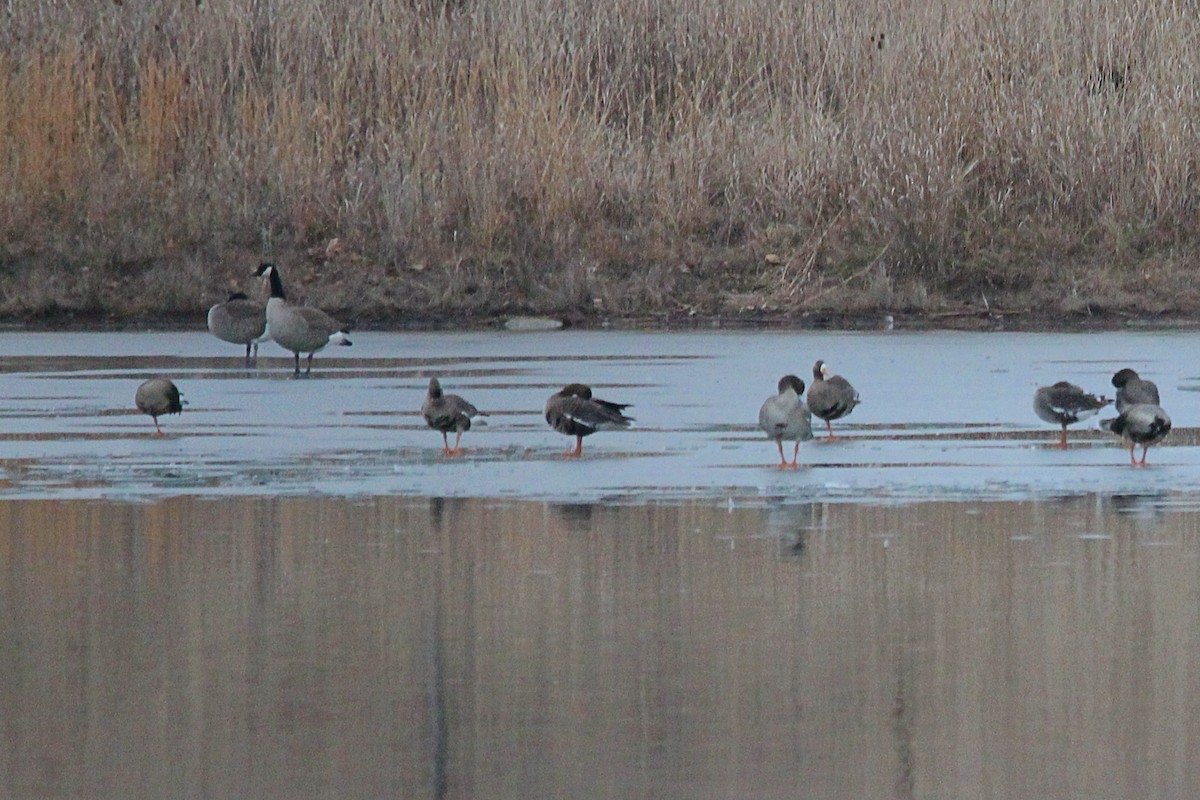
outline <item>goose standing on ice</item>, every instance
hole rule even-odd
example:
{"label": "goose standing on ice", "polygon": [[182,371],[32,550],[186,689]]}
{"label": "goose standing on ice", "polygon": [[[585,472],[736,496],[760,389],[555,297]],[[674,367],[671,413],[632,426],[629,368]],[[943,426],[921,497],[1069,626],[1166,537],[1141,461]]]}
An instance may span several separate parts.
{"label": "goose standing on ice", "polygon": [[164,435],[158,423],[158,416],[182,412],[181,392],[172,381],[166,378],[154,378],[145,381],[139,385],[135,395],[135,404],[139,411],[152,417],[156,428],[156,436]]}
{"label": "goose standing on ice", "polygon": [[[1102,421],[1101,426],[1122,437],[1130,452],[1131,466],[1145,466],[1147,452],[1150,446],[1156,444],[1164,439],[1171,429],[1171,421],[1165,410],[1156,404],[1146,403],[1138,403],[1126,407],[1116,418]],[[1136,445],[1142,445],[1142,456],[1140,461],[1134,459],[1134,450]]]}
{"label": "goose standing on ice", "polygon": [[[780,468],[796,467],[800,442],[812,439],[811,412],[802,399],[805,388],[804,382],[795,375],[786,375],[778,381],[778,393],[767,398],[760,408],[759,415],[759,426],[777,446],[781,460]],[[782,443],[784,440],[795,441],[793,458],[790,463],[786,460]]]}
{"label": "goose standing on ice", "polygon": [[294,354],[294,375],[300,376],[300,353],[307,353],[307,365],[304,375],[311,374],[313,355],[331,343],[347,346],[353,344],[347,337],[348,331],[347,327],[319,309],[290,305],[286,298],[278,267],[269,263],[263,263],[254,274],[268,280],[270,284],[270,297],[267,302],[265,312],[269,337]]}
{"label": "goose standing on ice", "polygon": [[[459,445],[462,433],[471,429],[473,418],[477,416],[488,416],[459,395],[444,393],[437,377],[430,378],[427,396],[422,405],[421,412],[428,426],[440,432],[443,436],[444,448],[443,453],[447,456],[454,456],[462,454]],[[448,445],[448,434],[451,430],[456,432],[456,440],[453,449]]]}
{"label": "goose standing on ice", "polygon": [[582,384],[574,383],[568,385],[548,398],[544,410],[545,419],[554,430],[569,436],[576,436],[576,449],[567,452],[567,457],[578,457],[582,455],[582,438],[598,431],[628,428],[633,420],[622,412],[631,404],[621,404],[593,398],[591,388]]}
{"label": "goose standing on ice", "polygon": [[207,321],[208,331],[217,338],[230,343],[246,345],[245,358],[246,366],[250,366],[257,358],[258,344],[266,339],[266,318],[264,305],[249,299],[247,295],[241,292],[235,292],[224,302],[213,305],[208,312]]}
{"label": "goose standing on ice", "polygon": [[827,378],[828,366],[821,360],[816,360],[813,369],[813,382],[808,390],[807,404],[812,414],[826,421],[829,440],[836,439],[831,427],[831,421],[842,418],[850,413],[860,402],[859,394],[847,380],[838,374]]}
{"label": "goose standing on ice", "polygon": [[1080,387],[1065,381],[1059,381],[1051,386],[1039,387],[1035,393],[1033,403],[1034,411],[1039,418],[1047,422],[1061,425],[1061,430],[1058,447],[1067,448],[1067,425],[1089,418],[1114,401],[1102,396],[1098,397],[1086,392]]}

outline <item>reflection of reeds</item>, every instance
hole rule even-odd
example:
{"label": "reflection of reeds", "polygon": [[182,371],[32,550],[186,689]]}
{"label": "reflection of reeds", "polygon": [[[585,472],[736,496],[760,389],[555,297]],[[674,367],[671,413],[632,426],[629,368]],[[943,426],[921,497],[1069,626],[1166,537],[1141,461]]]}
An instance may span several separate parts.
{"label": "reflection of reeds", "polygon": [[[1059,797],[1064,785],[1095,798],[1158,796],[1132,787],[1168,786],[1161,796],[1196,797],[1200,787],[1186,742],[1196,716],[1200,620],[1195,612],[1200,515],[1163,497],[1067,497],[1045,502],[787,505],[729,510],[720,503],[570,506],[448,498],[229,497],[136,503],[28,500],[0,501],[0,635],[10,783],[57,795],[172,796],[193,772],[213,796],[281,798],[347,795],[347,787],[373,797],[797,797],[931,797]],[[808,538],[801,554],[788,550],[799,531]]]}
{"label": "reflection of reeds", "polygon": [[[347,289],[326,305],[370,301],[374,311],[425,306],[645,309],[831,305],[923,307],[931,293],[1030,290],[1053,264],[1057,287],[1037,290],[1073,309],[1128,301],[1127,290],[1144,292],[1197,245],[1193,221],[1197,148],[1193,127],[1196,18],[1186,7],[1144,1],[1084,7],[1058,0],[1000,10],[991,2],[843,0],[827,3],[617,0],[596,5],[505,0],[380,0],[336,6],[309,0],[290,3],[72,4],[27,0],[7,6],[0,46],[0,258],[20,263],[110,265],[94,287],[59,303],[86,305],[137,283],[152,262],[196,260],[209,282],[179,290],[167,305],[203,307],[215,286],[244,271],[244,263],[212,266],[222,254],[251,262],[264,250],[315,260],[311,283],[333,283],[330,270],[315,270],[335,236],[346,247],[332,260],[377,290],[359,297]],[[0,312],[46,308],[52,297],[6,298]],[[1082,268],[1099,262],[1104,287],[1084,282]]]}

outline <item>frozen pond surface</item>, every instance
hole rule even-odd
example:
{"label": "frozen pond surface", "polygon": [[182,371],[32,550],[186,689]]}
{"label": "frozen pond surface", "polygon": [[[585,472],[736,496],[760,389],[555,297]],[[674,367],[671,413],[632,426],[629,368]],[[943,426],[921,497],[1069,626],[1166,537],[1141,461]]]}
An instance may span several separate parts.
{"label": "frozen pond surface", "polygon": [[[262,345],[257,369],[243,368],[239,349],[201,333],[5,333],[0,368],[0,497],[136,497],[160,495],[294,493],[484,497],[578,502],[730,498],[736,502],[899,501],[950,498],[1023,498],[1089,492],[1186,495],[1200,489],[1195,404],[1200,371],[1186,356],[1200,347],[1200,333],[1071,334],[988,333],[696,332],[383,333],[357,333],[354,348],[330,348],[317,355],[311,378],[292,379],[289,360],[273,342]],[[1126,365],[1157,382],[1175,426],[1164,446],[1151,450],[1148,469],[1131,469],[1116,437],[1082,425],[1073,427],[1068,451],[1053,448],[1056,430],[1035,418],[1030,404],[1035,387],[1065,379],[1111,397],[1110,375]],[[817,357],[855,383],[864,402],[835,428],[843,438],[803,444],[799,471],[778,471],[775,450],[755,426],[758,407],[784,372],[809,380]],[[567,382],[590,383],[599,397],[633,404],[634,429],[588,437],[580,461],[562,459],[570,441],[547,427],[541,413],[546,397]],[[426,428],[418,413],[430,375],[492,415],[463,438],[466,457],[448,460],[440,454],[440,436]],[[174,377],[189,404],[183,415],[163,418],[167,437],[153,438],[151,421],[132,408],[137,383],[160,373]]]}

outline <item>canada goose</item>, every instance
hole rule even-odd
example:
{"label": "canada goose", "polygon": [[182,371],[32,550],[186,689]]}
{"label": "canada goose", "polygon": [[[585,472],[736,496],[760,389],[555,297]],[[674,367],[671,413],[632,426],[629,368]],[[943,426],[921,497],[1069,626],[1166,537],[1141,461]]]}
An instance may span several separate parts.
{"label": "canada goose", "polygon": [[1127,407],[1139,404],[1148,404],[1157,406],[1160,402],[1158,387],[1154,382],[1140,378],[1137,372],[1129,368],[1123,368],[1114,374],[1111,380],[1112,384],[1117,388],[1116,397],[1116,408],[1119,413],[1124,412]]}
{"label": "canada goose", "polygon": [[246,348],[245,358],[247,367],[252,363],[251,352],[253,347],[253,359],[257,358],[258,343],[266,338],[266,318],[264,305],[249,299],[247,295],[241,292],[231,293],[227,301],[213,305],[208,312],[207,325],[211,334],[224,341],[236,344],[244,344]]}
{"label": "canada goose", "polygon": [[270,296],[266,305],[266,318],[269,337],[294,354],[296,376],[300,375],[300,353],[308,353],[306,375],[311,373],[313,355],[331,342],[340,345],[348,346],[353,343],[347,338],[348,328],[324,312],[317,309],[290,305],[287,301],[278,269],[274,264],[262,263],[254,275],[270,280]]}
{"label": "canada goose", "polygon": [[[802,398],[805,388],[804,382],[795,375],[786,375],[778,381],[778,394],[768,397],[761,406],[759,413],[759,426],[777,446],[781,460],[780,468],[796,467],[800,442],[812,439],[811,414]],[[793,458],[790,464],[785,457],[782,443],[785,439],[795,442]]]}
{"label": "canada goose", "polygon": [[860,402],[859,394],[848,381],[838,374],[827,378],[828,366],[821,360],[816,360],[813,369],[813,382],[808,390],[807,404],[812,414],[826,421],[829,440],[835,439],[830,422],[848,415]]}
{"label": "canada goose", "polygon": [[163,436],[157,417],[162,415],[178,413],[182,412],[181,393],[172,381],[166,378],[155,378],[144,381],[138,388],[135,397],[135,404],[139,411],[152,417],[156,428],[156,436]]}
{"label": "canada goose", "polygon": [[[1155,404],[1139,403],[1127,406],[1116,418],[1102,421],[1101,426],[1122,437],[1129,448],[1132,466],[1145,466],[1148,448],[1164,439],[1171,429],[1171,421],[1165,410]],[[1134,457],[1134,447],[1140,444],[1143,449],[1141,460],[1137,461]]]}
{"label": "canada goose", "polygon": [[593,398],[591,388],[582,384],[574,383],[568,385],[548,398],[543,412],[547,422],[554,430],[569,436],[575,436],[577,440],[575,449],[566,454],[571,457],[582,456],[582,438],[598,431],[628,428],[634,419],[621,413],[631,404],[619,404]]}
{"label": "canada goose", "polygon": [[[444,445],[444,454],[448,456],[460,455],[459,444],[462,432],[470,430],[474,416],[488,416],[457,394],[444,394],[437,377],[430,378],[427,396],[421,407],[421,412],[428,426],[442,433]],[[447,434],[451,431],[456,431],[456,440],[453,448],[449,447]]]}
{"label": "canada goose", "polygon": [[1089,418],[1114,401],[1102,396],[1098,397],[1088,393],[1078,386],[1065,381],[1060,381],[1051,386],[1041,387],[1036,390],[1033,401],[1033,407],[1037,416],[1044,421],[1061,425],[1061,431],[1058,446],[1063,448],[1067,447],[1067,425]]}

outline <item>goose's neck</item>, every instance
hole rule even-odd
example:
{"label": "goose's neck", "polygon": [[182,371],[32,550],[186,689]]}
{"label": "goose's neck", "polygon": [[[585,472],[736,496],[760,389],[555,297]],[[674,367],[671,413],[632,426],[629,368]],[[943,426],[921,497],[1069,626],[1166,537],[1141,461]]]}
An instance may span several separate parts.
{"label": "goose's neck", "polygon": [[286,300],[286,295],[283,287],[282,282],[276,269],[270,269],[268,274],[270,285],[270,297],[273,299],[277,298],[282,300]]}

